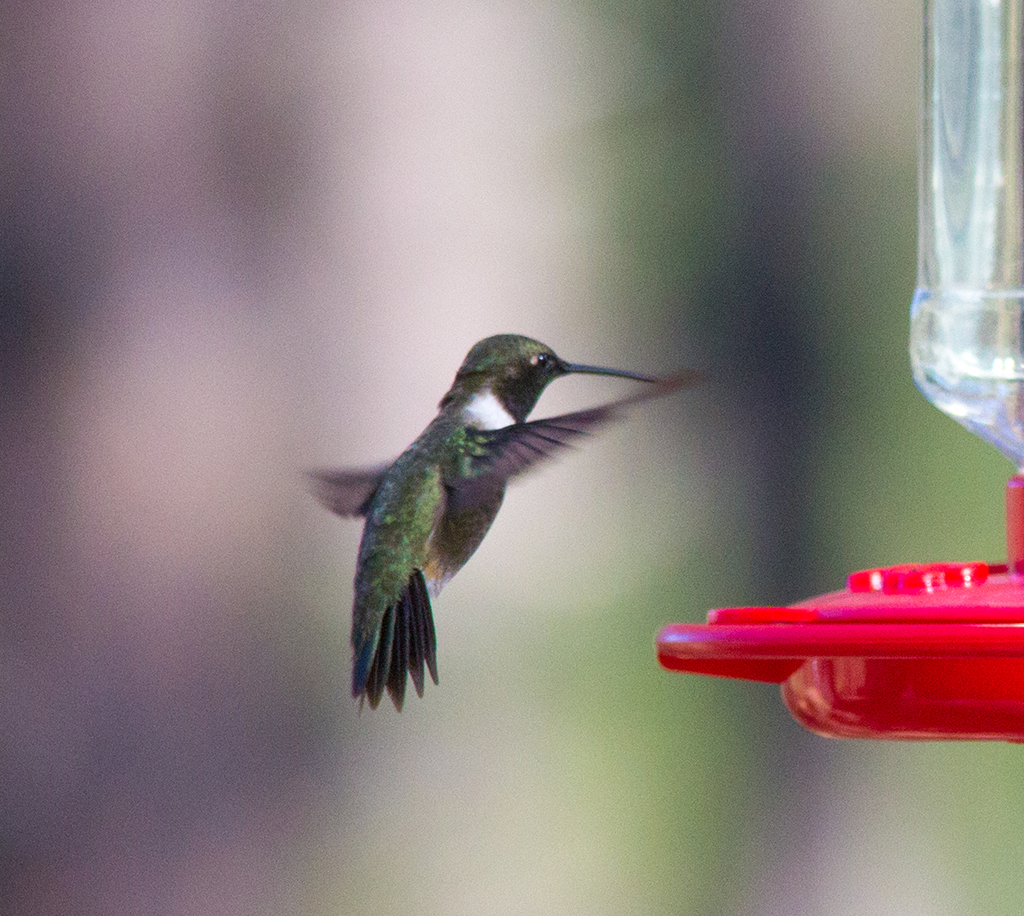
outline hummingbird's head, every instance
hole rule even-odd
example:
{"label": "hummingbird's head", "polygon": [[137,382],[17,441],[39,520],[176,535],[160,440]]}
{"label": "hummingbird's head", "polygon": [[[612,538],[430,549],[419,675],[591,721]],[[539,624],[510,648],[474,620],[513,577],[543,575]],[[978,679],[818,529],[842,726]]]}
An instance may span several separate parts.
{"label": "hummingbird's head", "polygon": [[611,375],[651,382],[653,378],[619,370],[569,363],[557,356],[552,349],[538,341],[520,335],[504,334],[486,338],[473,346],[457,373],[451,388],[439,404],[442,409],[460,399],[472,420],[482,427],[497,428],[513,422],[523,422],[535,405],[546,386],[557,377],[572,373],[582,373]]}

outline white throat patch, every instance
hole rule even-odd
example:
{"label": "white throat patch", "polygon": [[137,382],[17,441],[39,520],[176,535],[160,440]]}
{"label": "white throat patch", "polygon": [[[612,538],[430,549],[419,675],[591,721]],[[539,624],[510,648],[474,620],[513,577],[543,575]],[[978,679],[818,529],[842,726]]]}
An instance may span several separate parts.
{"label": "white throat patch", "polygon": [[515,423],[515,418],[508,412],[490,389],[485,389],[472,396],[464,411],[465,423],[486,430],[493,430],[503,428]]}

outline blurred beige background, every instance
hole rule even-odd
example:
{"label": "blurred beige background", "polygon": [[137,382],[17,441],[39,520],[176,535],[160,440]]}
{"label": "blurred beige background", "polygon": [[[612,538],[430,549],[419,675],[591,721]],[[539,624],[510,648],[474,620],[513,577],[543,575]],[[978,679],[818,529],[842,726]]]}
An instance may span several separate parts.
{"label": "blurred beige background", "polygon": [[[665,2],[148,2],[4,3],[0,91],[0,912],[14,914],[917,914],[1010,912],[1021,895],[1022,752],[1006,745],[832,743],[799,730],[771,687],[674,676],[656,667],[652,640],[663,623],[701,619],[712,606],[788,601],[841,586],[849,570],[887,562],[1001,558],[1004,460],[930,407],[913,389],[906,358],[907,318],[915,277],[918,6],[810,0]],[[514,489],[480,552],[435,603],[441,683],[398,715],[388,706],[360,716],[349,695],[351,582],[360,526],[322,513],[302,488],[307,466],[372,462],[397,454],[427,423],[465,353],[478,338],[506,330],[531,334],[571,360],[656,372],[690,364],[711,371],[705,388],[649,407]],[[618,391],[613,381],[577,378],[552,386],[536,415],[590,405]]]}

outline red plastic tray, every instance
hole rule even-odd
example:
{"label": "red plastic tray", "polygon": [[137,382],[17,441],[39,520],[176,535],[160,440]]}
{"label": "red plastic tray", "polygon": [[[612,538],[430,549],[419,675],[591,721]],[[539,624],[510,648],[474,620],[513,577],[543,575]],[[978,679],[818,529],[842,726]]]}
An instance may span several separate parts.
{"label": "red plastic tray", "polygon": [[847,588],[784,607],[727,608],[710,611],[707,624],[675,624],[664,627],[657,639],[658,660],[669,670],[782,684],[783,699],[796,719],[814,732],[835,737],[906,739],[998,739],[1024,742],[1024,477],[1010,480],[1007,492],[1008,566],[971,563],[903,565],[859,571],[849,577]]}

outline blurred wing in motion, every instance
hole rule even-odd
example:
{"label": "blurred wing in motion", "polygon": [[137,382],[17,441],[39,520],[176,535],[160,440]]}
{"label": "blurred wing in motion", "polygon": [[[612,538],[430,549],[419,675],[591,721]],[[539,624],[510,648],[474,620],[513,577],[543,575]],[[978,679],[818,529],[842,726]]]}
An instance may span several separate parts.
{"label": "blurred wing in motion", "polygon": [[704,374],[693,370],[685,371],[657,380],[640,393],[593,408],[544,419],[514,424],[494,430],[474,431],[474,444],[470,475],[453,489],[450,498],[458,505],[474,504],[497,490],[502,490],[509,479],[525,473],[541,461],[568,447],[576,440],[593,432],[605,424],[621,417],[627,408],[699,383]]}
{"label": "blurred wing in motion", "polygon": [[319,469],[309,473],[313,495],[324,507],[341,516],[350,517],[365,516],[381,480],[389,465],[383,464],[368,468],[342,469]]}

